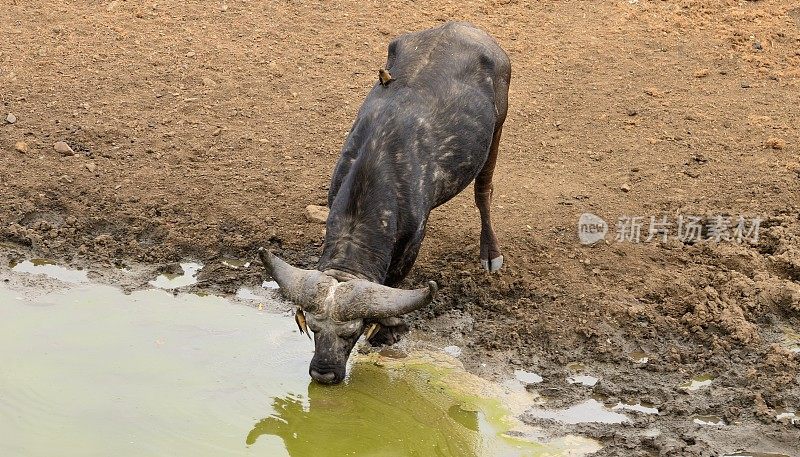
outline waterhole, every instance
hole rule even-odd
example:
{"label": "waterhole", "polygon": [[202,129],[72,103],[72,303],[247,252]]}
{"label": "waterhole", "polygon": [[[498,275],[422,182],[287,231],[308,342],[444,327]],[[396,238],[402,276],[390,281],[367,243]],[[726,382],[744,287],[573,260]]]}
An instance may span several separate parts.
{"label": "waterhole", "polygon": [[582,455],[600,448],[595,441],[576,436],[556,437],[543,444],[534,439],[541,431],[523,428],[493,394],[488,382],[429,356],[370,353],[353,357],[346,382],[332,388],[311,383],[307,372],[314,345],[298,334],[291,317],[263,312],[213,295],[176,294],[156,288],[125,294],[115,287],[83,282],[48,292],[13,283],[0,287],[0,456],[172,455],[215,456],[257,455],[264,456],[509,456]]}

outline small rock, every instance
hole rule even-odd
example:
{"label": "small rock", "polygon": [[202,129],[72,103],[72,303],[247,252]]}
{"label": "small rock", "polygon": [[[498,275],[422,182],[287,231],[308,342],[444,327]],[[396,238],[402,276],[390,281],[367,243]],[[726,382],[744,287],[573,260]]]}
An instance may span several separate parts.
{"label": "small rock", "polygon": [[638,113],[637,109],[633,108],[627,108],[626,112],[628,116],[636,116]]}
{"label": "small rock", "polygon": [[56,152],[62,155],[67,156],[74,155],[75,153],[72,149],[66,142],[60,141],[55,143],[53,147]]}
{"label": "small rock", "polygon": [[23,154],[29,152],[29,148],[26,142],[22,141],[18,141],[15,145],[15,150]]}
{"label": "small rock", "polygon": [[684,170],[684,174],[692,178],[697,178],[701,175],[700,174],[698,171],[690,169],[686,169],[688,170]]}
{"label": "small rock", "polygon": [[748,124],[760,127],[769,127],[772,122],[772,118],[769,116],[749,116]]}
{"label": "small rock", "polygon": [[758,51],[763,50],[763,47],[760,41],[754,41],[753,44],[753,48]]}
{"label": "small rock", "polygon": [[695,78],[703,78],[709,75],[709,69],[706,68],[695,71],[694,74],[693,74]]}
{"label": "small rock", "polygon": [[308,221],[318,223],[326,223],[329,212],[328,208],[324,206],[312,205],[308,205],[305,209],[305,216]]}
{"label": "small rock", "polygon": [[91,172],[95,172],[97,168],[96,164],[93,162],[88,162],[84,164],[84,166],[87,170]]}
{"label": "small rock", "polygon": [[751,86],[749,82],[745,81],[741,81],[740,86],[743,88],[750,88]]}
{"label": "small rock", "polygon": [[624,192],[628,192],[631,190],[631,186],[627,183],[625,183],[620,186],[620,190],[621,190]]}
{"label": "small rock", "polygon": [[114,239],[112,235],[108,234],[101,234],[94,238],[95,243],[104,244],[108,244],[114,241]]}
{"label": "small rock", "polygon": [[6,118],[6,122],[10,124],[14,124],[15,123],[17,119],[15,115],[11,113],[9,113]]}
{"label": "small rock", "polygon": [[764,145],[767,148],[778,150],[785,149],[787,144],[785,140],[778,138],[772,137],[765,141]]}
{"label": "small rock", "polygon": [[202,80],[203,85],[210,87],[214,87],[218,85],[217,84],[216,81],[208,77],[203,77]]}
{"label": "small rock", "polygon": [[644,93],[655,98],[660,98],[664,96],[664,92],[652,87],[651,87],[644,89]]}

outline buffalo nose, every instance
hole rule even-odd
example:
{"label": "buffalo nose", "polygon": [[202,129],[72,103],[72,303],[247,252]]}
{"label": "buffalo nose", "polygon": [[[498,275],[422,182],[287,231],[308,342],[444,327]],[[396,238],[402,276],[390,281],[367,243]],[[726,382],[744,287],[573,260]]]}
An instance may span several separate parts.
{"label": "buffalo nose", "polygon": [[312,368],[310,371],[310,376],[316,381],[325,384],[332,384],[336,382],[336,375],[334,372],[330,372],[322,373]]}

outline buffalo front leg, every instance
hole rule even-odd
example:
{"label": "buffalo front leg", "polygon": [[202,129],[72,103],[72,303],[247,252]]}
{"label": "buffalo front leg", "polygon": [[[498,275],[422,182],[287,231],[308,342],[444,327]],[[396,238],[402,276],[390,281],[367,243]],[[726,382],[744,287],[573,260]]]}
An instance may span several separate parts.
{"label": "buffalo front leg", "polygon": [[492,178],[496,163],[500,138],[502,130],[502,124],[495,129],[488,158],[482,169],[476,178],[474,188],[476,205],[479,210],[481,219],[480,250],[480,258],[482,266],[487,272],[492,273],[497,271],[502,267],[503,259],[496,236],[493,229],[491,221],[490,205],[492,200],[493,188]]}

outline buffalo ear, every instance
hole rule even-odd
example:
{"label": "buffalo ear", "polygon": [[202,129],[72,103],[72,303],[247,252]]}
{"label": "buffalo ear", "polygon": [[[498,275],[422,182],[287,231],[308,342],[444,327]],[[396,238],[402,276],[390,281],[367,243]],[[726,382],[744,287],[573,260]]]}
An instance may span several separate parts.
{"label": "buffalo ear", "polygon": [[297,308],[295,315],[295,320],[298,326],[299,330],[301,334],[305,333],[310,340],[311,338],[302,308]]}

